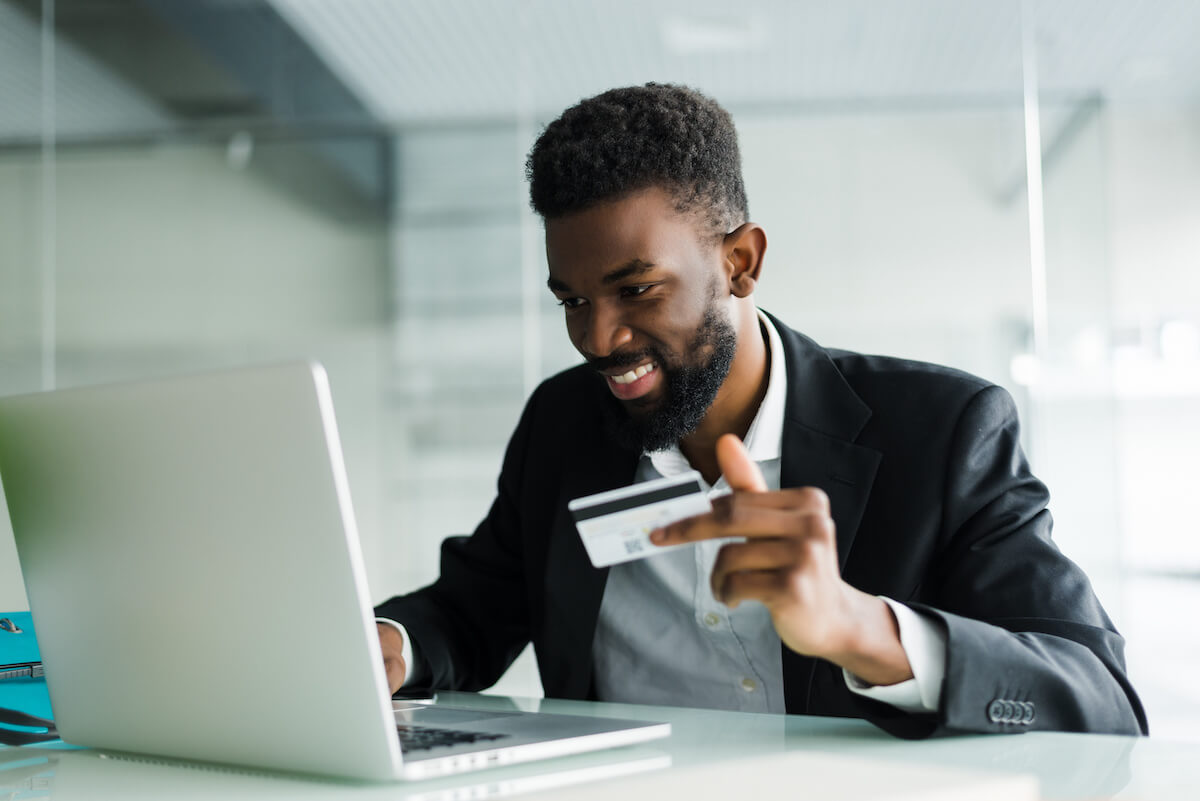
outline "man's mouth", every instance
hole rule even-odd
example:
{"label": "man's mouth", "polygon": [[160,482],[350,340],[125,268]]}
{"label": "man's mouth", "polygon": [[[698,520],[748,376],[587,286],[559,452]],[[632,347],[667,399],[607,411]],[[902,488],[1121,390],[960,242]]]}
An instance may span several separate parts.
{"label": "man's mouth", "polygon": [[658,382],[660,372],[656,363],[648,362],[617,375],[606,375],[606,381],[613,395],[622,400],[631,400],[647,394]]}

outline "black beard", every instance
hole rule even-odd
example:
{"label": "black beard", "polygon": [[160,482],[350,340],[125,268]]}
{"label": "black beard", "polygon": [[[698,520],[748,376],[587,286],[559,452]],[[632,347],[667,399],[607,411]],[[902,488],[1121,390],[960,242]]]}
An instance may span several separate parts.
{"label": "black beard", "polygon": [[656,363],[666,384],[666,396],[656,403],[639,404],[638,400],[623,403],[615,399],[605,407],[605,427],[608,434],[622,447],[640,452],[648,452],[662,450],[673,446],[699,426],[728,375],[736,350],[737,334],[726,315],[714,301],[706,310],[705,317],[685,353],[708,354],[699,365],[671,362],[661,350],[654,348],[618,359],[605,360],[606,367],[636,364],[648,356]]}

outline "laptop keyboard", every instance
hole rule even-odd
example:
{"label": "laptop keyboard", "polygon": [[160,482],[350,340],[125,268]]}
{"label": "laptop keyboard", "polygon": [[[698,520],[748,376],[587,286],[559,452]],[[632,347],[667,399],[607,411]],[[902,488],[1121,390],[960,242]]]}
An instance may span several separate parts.
{"label": "laptop keyboard", "polygon": [[428,750],[436,747],[467,744],[502,739],[511,735],[506,734],[475,732],[454,729],[438,728],[407,724],[399,724],[397,728],[402,751]]}

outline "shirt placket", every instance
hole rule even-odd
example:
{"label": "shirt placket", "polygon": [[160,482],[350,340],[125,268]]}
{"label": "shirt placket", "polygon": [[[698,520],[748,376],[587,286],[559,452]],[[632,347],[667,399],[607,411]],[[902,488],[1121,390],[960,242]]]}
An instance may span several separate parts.
{"label": "shirt placket", "polygon": [[[725,541],[702,541],[694,547],[695,576],[693,602],[696,625],[706,632],[710,641],[723,656],[729,671],[727,678],[730,695],[742,711],[768,712],[768,700],[766,696],[766,685],[760,672],[750,657],[750,649],[739,635],[735,622],[735,611],[716,600],[711,591],[710,580],[717,556]],[[713,499],[730,493],[722,478],[707,494]]]}

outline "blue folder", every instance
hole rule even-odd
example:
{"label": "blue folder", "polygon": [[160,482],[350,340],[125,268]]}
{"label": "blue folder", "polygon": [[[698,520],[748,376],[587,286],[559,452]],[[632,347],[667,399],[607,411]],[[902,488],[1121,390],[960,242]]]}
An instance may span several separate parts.
{"label": "blue folder", "polygon": [[[39,651],[32,619],[28,612],[0,613],[0,709],[12,710],[43,718],[51,718],[52,714],[44,680],[41,676]],[[30,730],[25,727],[12,726],[12,728]],[[31,664],[38,668],[30,669]]]}
{"label": "blue folder", "polygon": [[40,662],[40,655],[31,613],[25,612],[0,612],[0,679],[5,678],[6,670],[14,670],[17,666]]}

